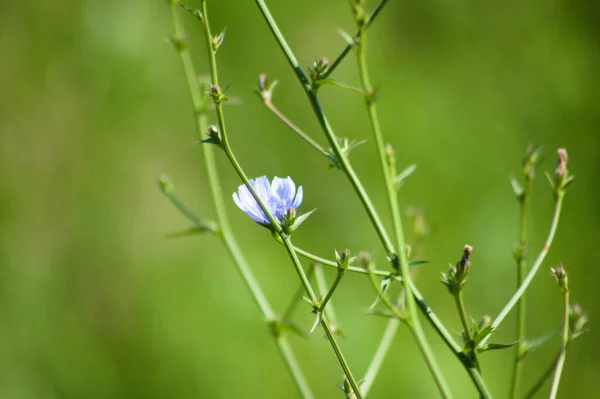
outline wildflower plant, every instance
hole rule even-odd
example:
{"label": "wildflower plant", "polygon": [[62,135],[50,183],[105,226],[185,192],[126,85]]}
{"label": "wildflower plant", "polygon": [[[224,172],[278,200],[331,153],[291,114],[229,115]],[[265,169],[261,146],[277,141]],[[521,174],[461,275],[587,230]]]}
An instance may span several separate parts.
{"label": "wildflower plant", "polygon": [[[411,332],[441,397],[450,398],[454,396],[430,343],[423,331],[421,317],[437,332],[438,337],[455,357],[457,367],[463,367],[473,384],[473,393],[482,398],[492,398],[493,394],[486,383],[481,359],[485,351],[504,349],[515,351],[511,379],[506,382],[513,398],[524,393],[521,366],[527,354],[547,341],[551,334],[528,340],[525,328],[525,293],[542,265],[555,237],[567,188],[574,180],[569,171],[566,149],[558,149],[558,165],[554,175],[547,174],[553,192],[554,210],[546,242],[535,258],[527,256],[535,250],[527,247],[526,223],[533,182],[541,154],[541,148],[530,146],[523,161],[523,185],[512,175],[510,181],[521,208],[520,234],[514,252],[517,280],[515,291],[501,311],[495,317],[485,316],[480,321],[470,318],[462,293],[469,280],[473,248],[466,244],[459,259],[441,278],[455,304],[462,327],[458,340],[441,321],[420,292],[410,269],[424,262],[412,259],[412,247],[406,242],[399,204],[399,187],[416,170],[416,164],[397,170],[396,150],[385,141],[377,110],[377,92],[371,83],[367,65],[365,47],[368,29],[389,1],[381,0],[370,13],[364,0],[350,0],[351,7],[357,29],[355,34],[340,32],[347,45],[331,63],[323,57],[306,69],[301,67],[264,0],[255,0],[256,6],[302,87],[329,147],[322,147],[274,106],[273,93],[277,81],[270,82],[265,74],[259,76],[257,92],[264,106],[297,135],[322,155],[332,168],[339,169],[352,186],[384,250],[388,263],[385,268],[377,269],[370,253],[361,252],[353,256],[348,249],[338,252],[332,248],[333,259],[322,258],[293,244],[293,233],[315,210],[300,214],[298,210],[306,193],[291,177],[249,177],[238,160],[228,135],[224,105],[227,100],[226,89],[220,83],[216,54],[227,45],[225,30],[215,34],[209,22],[211,0],[200,0],[200,9],[193,9],[175,0],[170,1],[175,32],[169,39],[179,54],[190,92],[203,153],[215,220],[206,220],[199,217],[178,198],[168,178],[162,177],[160,183],[162,192],[192,223],[192,227],[180,234],[213,234],[221,239],[255,303],[260,311],[302,398],[315,398],[311,386],[317,382],[308,380],[290,344],[291,333],[308,338],[318,329],[322,330],[338,362],[343,378],[337,382],[341,390],[340,397],[361,399],[368,396],[398,329],[403,325]],[[393,228],[388,232],[350,160],[351,153],[360,143],[337,135],[328,121],[319,94],[327,84],[349,88],[362,95],[376,148]],[[284,247],[300,282],[301,290],[283,314],[279,315],[269,302],[235,238],[224,205],[229,198],[256,223],[269,229],[277,244]],[[367,313],[389,319],[386,330],[363,377],[357,375],[345,355],[338,339],[346,334],[340,328],[331,302],[341,281],[349,273],[362,274],[372,285],[376,297]],[[551,380],[550,398],[556,397],[569,344],[586,330],[587,316],[580,306],[571,303],[566,269],[561,265],[551,269],[564,300],[561,345],[555,359],[540,379],[529,387],[527,397],[533,396],[546,380]],[[181,20],[182,11],[190,14],[198,21],[205,43],[210,75],[208,81],[200,81],[191,57]],[[242,182],[235,193],[227,193],[222,190],[215,160],[216,156],[225,157]],[[351,54],[355,54],[360,84],[355,88],[339,82],[332,77],[336,69]],[[517,315],[515,341],[510,343],[489,342],[514,308]],[[307,304],[304,310],[314,315],[314,322],[308,332],[290,321],[291,312],[302,304],[301,297]],[[421,214],[413,212],[415,229],[423,235],[427,230]],[[335,279],[328,285],[322,268],[336,269]],[[392,283],[402,288],[397,299],[390,296]],[[208,125],[211,113],[217,124]],[[361,345],[348,339],[346,345]],[[308,267],[302,263],[301,258],[309,261]]]}

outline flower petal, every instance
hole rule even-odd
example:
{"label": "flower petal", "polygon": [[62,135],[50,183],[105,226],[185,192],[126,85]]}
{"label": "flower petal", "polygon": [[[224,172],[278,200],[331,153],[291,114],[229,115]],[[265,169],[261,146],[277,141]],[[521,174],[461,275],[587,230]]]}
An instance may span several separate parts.
{"label": "flower petal", "polygon": [[[254,220],[259,223],[268,223],[268,219],[266,217],[264,213],[254,198],[252,194],[246,185],[244,183],[238,187],[238,200],[234,199],[239,208],[243,211]],[[255,185],[253,180],[250,180],[250,184],[254,187]]]}
{"label": "flower petal", "polygon": [[292,206],[294,209],[298,208],[301,204],[303,200],[303,190],[302,186],[299,186],[294,200]]}
{"label": "flower petal", "polygon": [[288,176],[287,178],[283,179],[278,177],[274,177],[271,188],[272,195],[281,200],[283,204],[291,204],[295,191],[295,185],[292,179]]}

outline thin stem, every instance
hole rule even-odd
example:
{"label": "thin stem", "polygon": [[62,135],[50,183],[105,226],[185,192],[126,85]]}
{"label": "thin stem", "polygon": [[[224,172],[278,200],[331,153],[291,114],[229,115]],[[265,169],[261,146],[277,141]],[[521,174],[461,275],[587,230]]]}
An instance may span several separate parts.
{"label": "thin stem", "polygon": [[[202,148],[204,156],[210,192],[214,210],[221,232],[221,238],[234,262],[238,272],[242,278],[254,301],[267,321],[272,323],[275,319],[275,315],[268,301],[241,252],[230,227],[225,208],[212,146],[205,144]],[[197,134],[201,137],[207,130],[206,103],[203,98],[194,65],[189,51],[184,43],[177,46],[187,81],[195,114]],[[298,389],[304,399],[314,399],[313,394],[294,354],[287,339],[281,335],[272,333],[284,362],[289,370]],[[176,40],[183,40],[183,28],[178,15],[179,1],[173,0],[171,4],[171,8]]]}
{"label": "thin stem", "polygon": [[338,270],[338,272],[335,279],[325,297],[321,303],[319,310],[320,311],[322,312],[329,301],[334,292],[337,287],[343,276],[345,271],[343,270]]}
{"label": "thin stem", "polygon": [[553,399],[556,398],[561,377],[566,357],[567,349],[570,337],[569,322],[570,296],[568,288],[563,291],[564,300],[563,317],[563,326],[561,348],[559,355],[557,359],[556,366],[549,396],[549,399]]}
{"label": "thin stem", "polygon": [[[556,232],[560,217],[564,196],[564,190],[557,190],[555,194],[555,205],[552,219],[547,238],[545,244],[521,285],[502,310],[494,320],[491,325],[491,331],[494,332],[523,295],[529,286],[535,276],[547,254],[552,244]],[[483,347],[489,339],[491,335],[491,333],[480,342],[479,346]]]}
{"label": "thin stem", "polygon": [[[459,315],[465,334],[465,336],[469,345],[472,345],[474,337],[473,336],[470,325],[465,307],[462,293],[462,289],[458,289],[458,290],[454,295],[455,301]],[[478,362],[476,351],[472,346],[470,355],[475,366],[479,369],[479,360]]]}
{"label": "thin stem", "polygon": [[280,110],[273,105],[271,101],[263,101],[263,104],[285,124],[320,153],[329,158],[330,156],[325,149],[324,149],[314,140],[303,131],[286,117]]}
{"label": "thin stem", "polygon": [[337,159],[341,168],[348,177],[354,189],[361,201],[385,248],[388,255],[394,255],[394,248],[372,203],[352,167],[346,155],[341,149],[340,144],[329,123],[325,115],[319,100],[312,86],[280,31],[264,1],[265,0],[254,0],[266,21],[272,33],[281,49],[284,53],[309,99],[311,105],[321,127],[325,133]]}
{"label": "thin stem", "polygon": [[[339,54],[337,58],[332,62],[323,75],[323,79],[325,79],[338,67],[341,62],[347,55],[352,49],[352,45],[347,44],[343,51]],[[373,22],[387,3],[388,3],[388,0],[381,0],[373,12],[368,18],[365,23],[365,28],[368,28]],[[355,41],[358,37],[360,32],[357,32],[354,37]]]}
{"label": "thin stem", "polygon": [[[328,290],[324,271],[322,266],[317,263],[314,267],[315,271],[315,275],[318,289],[321,296],[325,296],[333,290],[333,286]],[[329,303],[331,298],[326,298],[327,300],[323,300],[321,304],[321,311],[324,311],[331,325],[334,332],[339,332],[337,320],[335,313],[334,307],[332,303]],[[326,302],[330,306],[325,307]],[[338,271],[338,277],[339,275],[339,269]]]}
{"label": "thin stem", "polygon": [[[527,216],[528,205],[530,201],[533,179],[533,174],[525,174],[525,186],[520,201],[521,214],[520,218],[519,253],[517,260],[517,288],[521,286],[526,272],[526,259],[525,252],[526,248]],[[511,384],[510,397],[516,399],[519,389],[521,366],[521,354],[523,350],[523,342],[521,340],[525,335],[526,305],[526,296],[524,295],[518,300],[517,307],[516,339],[519,340],[515,348]]]}
{"label": "thin stem", "polygon": [[[369,271],[363,267],[353,266],[348,266],[347,272],[350,272],[364,274],[372,274],[383,277],[390,277],[395,279],[401,282],[401,278],[394,273],[396,272],[392,272],[380,270],[373,270]],[[337,268],[338,266],[336,262],[316,255],[295,246],[294,247],[294,251],[301,256],[327,266]]]}
{"label": "thin stem", "polygon": [[433,354],[423,330],[416,309],[416,305],[411,288],[411,278],[407,255],[405,249],[405,242],[398,202],[397,193],[393,177],[395,169],[395,161],[390,153],[386,150],[374,97],[375,93],[371,86],[365,54],[366,38],[366,25],[359,22],[359,32],[356,51],[361,85],[365,94],[365,102],[373,134],[375,139],[381,167],[384,178],[389,208],[392,216],[395,240],[395,251],[399,258],[399,270],[402,277],[407,299],[409,326],[426,361],[437,385],[443,397],[447,398],[452,396],[449,388]]}
{"label": "thin stem", "polygon": [[397,318],[392,318],[387,324],[385,330],[378,347],[370,363],[363,379],[365,381],[361,386],[364,398],[367,396],[381,367],[390,348],[397,331],[400,325],[400,320]]}
{"label": "thin stem", "polygon": [[277,335],[275,338],[278,348],[283,358],[293,360],[291,361],[286,361],[285,363],[303,398],[308,399],[315,398],[296,359],[290,344],[288,340],[281,335]]}
{"label": "thin stem", "polygon": [[552,375],[562,351],[562,349],[555,357],[555,358],[550,365],[545,371],[544,373],[536,383],[527,393],[524,397],[524,399],[530,399],[534,397],[537,392]]}
{"label": "thin stem", "polygon": [[[302,297],[302,295],[305,291],[304,287],[301,283],[297,289],[288,306],[282,316],[283,321],[290,319],[296,307],[300,301]],[[310,282],[313,273],[314,273],[316,269],[315,265],[310,264],[306,273]]]}

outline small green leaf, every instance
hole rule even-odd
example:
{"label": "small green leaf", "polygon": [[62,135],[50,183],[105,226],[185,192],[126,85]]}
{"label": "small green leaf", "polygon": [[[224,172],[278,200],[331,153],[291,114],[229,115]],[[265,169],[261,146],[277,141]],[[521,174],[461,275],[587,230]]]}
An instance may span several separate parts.
{"label": "small green leaf", "polygon": [[328,78],[328,79],[318,82],[322,85],[330,85],[344,89],[347,89],[363,93],[363,89],[356,87],[340,82],[335,79],[331,78]]}
{"label": "small green leaf", "polygon": [[217,235],[218,229],[217,224],[211,221],[203,222],[203,223],[182,231],[169,234],[166,238],[175,238],[207,234],[213,235]]}
{"label": "small green leaf", "polygon": [[473,339],[474,345],[477,347],[480,342],[486,337],[490,334],[492,333],[492,328],[491,326],[487,326],[477,333],[475,337]]}
{"label": "small green leaf", "polygon": [[547,178],[550,184],[553,189],[556,189],[555,184],[551,176],[548,171],[545,171],[545,175]]}
{"label": "small green leaf", "polygon": [[301,215],[297,216],[294,220],[293,225],[291,230],[293,231],[297,229],[311,214],[315,212],[317,208],[315,208]]}
{"label": "small green leaf", "polygon": [[224,27],[222,31],[216,36],[214,37],[212,42],[213,48],[215,51],[219,49],[223,42],[225,38],[226,31],[226,27]]}
{"label": "small green leaf", "polygon": [[183,9],[187,11],[193,15],[200,21],[202,22],[203,20],[203,16],[199,9],[193,9],[183,4],[180,4],[180,5]]}
{"label": "small green leaf", "polygon": [[365,312],[365,314],[369,315],[380,316],[388,318],[397,318],[397,316],[393,313],[386,311],[375,310],[371,311],[370,310]]}
{"label": "small green leaf", "polygon": [[174,187],[172,183],[167,175],[164,174],[160,176],[159,181],[159,186],[164,195],[168,197],[172,195],[174,191]]}
{"label": "small green leaf", "polygon": [[347,43],[349,45],[352,47],[355,47],[357,43],[356,42],[354,38],[349,34],[343,30],[342,29],[338,29],[338,32],[343,38]]}
{"label": "small green leaf", "polygon": [[389,288],[391,284],[392,280],[391,276],[386,276],[381,280],[380,285],[380,292],[376,299],[373,303],[369,308],[369,310],[372,310],[381,300],[383,296],[387,291]]}
{"label": "small green leaf", "polygon": [[315,320],[309,332],[309,335],[311,335],[316,329],[319,325],[322,319],[322,312],[317,312]]}
{"label": "small green leaf", "polygon": [[517,180],[514,176],[515,175],[510,174],[509,177],[513,190],[517,198],[521,199],[524,193],[524,190]]}
{"label": "small green leaf", "polygon": [[286,332],[288,332],[301,337],[303,338],[307,338],[308,337],[306,333],[294,322],[290,320],[287,320],[280,323],[280,330]]}
{"label": "small green leaf", "polygon": [[537,349],[553,337],[561,332],[561,328],[559,327],[555,329],[547,332],[536,338],[532,340],[523,340],[523,349],[520,355],[519,360],[521,360],[527,356],[531,352]]}
{"label": "small green leaf", "polygon": [[404,181],[405,180],[416,171],[417,167],[417,164],[411,164],[400,172],[394,179],[394,183],[396,187],[397,188],[401,187]]}
{"label": "small green leaf", "polygon": [[413,260],[408,262],[409,267],[415,267],[424,264],[430,263],[430,261],[424,260]]}
{"label": "small green leaf", "polygon": [[563,190],[567,188],[575,179],[575,176],[571,175],[569,175],[569,176],[563,184],[562,188]]}
{"label": "small green leaf", "polygon": [[482,352],[490,350],[497,350],[510,348],[516,345],[520,342],[520,340],[505,344],[495,343],[490,343],[478,349],[478,352]]}

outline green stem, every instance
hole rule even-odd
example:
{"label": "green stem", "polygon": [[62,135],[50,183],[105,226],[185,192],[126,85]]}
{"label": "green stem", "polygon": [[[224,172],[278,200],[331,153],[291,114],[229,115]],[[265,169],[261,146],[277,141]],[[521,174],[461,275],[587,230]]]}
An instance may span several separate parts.
{"label": "green stem", "polygon": [[273,105],[271,101],[263,101],[263,104],[275,115],[285,124],[291,129],[299,136],[308,143],[320,153],[330,159],[330,156],[325,149],[324,149],[314,140],[303,131],[286,117],[282,112]]}
{"label": "green stem", "polygon": [[[301,283],[297,289],[288,306],[283,314],[282,320],[285,321],[290,319],[297,305],[301,301],[302,295],[305,291],[304,287]],[[316,269],[311,263],[306,273],[309,281]]]}
{"label": "green stem", "polygon": [[425,335],[416,311],[416,305],[411,288],[411,276],[406,252],[403,228],[398,203],[397,193],[393,178],[395,167],[395,163],[390,154],[386,154],[386,149],[375,103],[373,90],[371,86],[365,54],[366,36],[366,28],[365,24],[359,24],[359,37],[356,51],[361,85],[365,94],[365,102],[373,134],[375,139],[381,167],[385,182],[389,208],[392,215],[394,233],[396,244],[395,251],[399,258],[399,270],[402,277],[407,301],[409,322],[408,324],[427,363],[436,383],[443,397],[448,398],[452,396],[449,388],[433,354]]}
{"label": "green stem", "polygon": [[[521,208],[520,224],[519,247],[520,254],[517,260],[517,288],[521,286],[526,272],[526,258],[525,254],[526,248],[527,212],[533,180],[533,174],[525,174],[525,186],[520,200]],[[515,347],[511,383],[510,398],[516,399],[519,390],[521,367],[521,354],[523,350],[523,342],[519,341]],[[526,303],[526,296],[524,295],[519,300],[517,304],[517,315],[516,336],[517,340],[521,340],[525,335]]]}
{"label": "green stem", "polygon": [[459,315],[465,334],[466,339],[471,347],[471,353],[469,354],[472,358],[471,360],[478,370],[480,370],[479,363],[473,341],[474,338],[471,329],[467,314],[465,307],[462,293],[462,289],[458,289],[458,291],[454,295],[455,301]]}
{"label": "green stem", "polygon": [[370,363],[363,379],[364,382],[361,387],[364,398],[367,396],[372,386],[375,379],[378,374],[392,343],[400,324],[400,320],[397,318],[392,318],[387,324],[385,330],[378,347]]}
{"label": "green stem", "polygon": [[[338,67],[341,62],[347,55],[352,49],[352,45],[347,44],[343,51],[339,54],[337,58],[332,62],[323,75],[323,79],[327,79],[328,76]],[[381,0],[380,2],[365,23],[365,29],[369,27],[373,22],[387,3],[388,3],[388,0]],[[354,37],[355,41],[358,37],[360,32],[357,32]]]}
{"label": "green stem", "polygon": [[558,357],[550,391],[548,399],[555,399],[557,394],[560,381],[566,357],[567,349],[570,337],[569,322],[570,296],[568,288],[564,290],[563,296],[564,298],[563,319],[563,327],[561,345],[561,349]]}
{"label": "green stem", "polygon": [[530,389],[524,397],[524,399],[532,399],[535,395],[544,384],[552,375],[562,351],[559,352],[555,357],[553,361],[533,387]]}
{"label": "green stem", "polygon": [[295,73],[309,99],[311,105],[321,127],[325,133],[337,159],[341,168],[348,177],[354,189],[361,201],[385,248],[388,255],[390,256],[394,255],[394,248],[372,203],[352,167],[345,153],[342,152],[340,144],[329,123],[325,115],[319,100],[312,86],[280,31],[264,1],[265,0],[254,0],[260,10],[277,42]]}
{"label": "green stem", "polygon": [[342,278],[345,273],[345,270],[338,270],[338,272],[334,281],[332,284],[331,288],[327,291],[327,293],[325,297],[321,303],[319,310],[320,311],[322,312],[329,301],[334,292]]}
{"label": "green stem", "polygon": [[[521,285],[505,306],[491,324],[491,331],[494,332],[523,295],[529,286],[544,260],[553,242],[559,221],[565,193],[564,190],[558,189],[555,194],[555,203],[553,215],[547,238],[543,247],[527,275],[524,279]],[[487,343],[491,335],[491,333],[480,342],[479,346],[482,347]]]}
{"label": "green stem", "polygon": [[[258,308],[269,323],[275,320],[275,315],[251,270],[241,252],[230,227],[225,208],[212,146],[205,144],[202,148],[204,156],[210,192],[214,210],[221,232],[221,238],[234,262],[237,269]],[[206,103],[203,99],[203,95],[200,87],[190,53],[185,45],[179,45],[178,50],[187,80],[195,115],[197,133],[201,137],[203,132],[207,131]],[[272,334],[282,357],[294,380],[302,397],[306,399],[314,399],[313,394],[294,354],[285,336]],[[179,1],[173,0],[171,4],[172,15],[176,39],[183,40],[183,28],[178,16]]]}
{"label": "green stem", "polygon": [[298,388],[303,398],[308,399],[314,398],[312,392],[296,359],[290,344],[288,340],[281,335],[277,335],[275,338],[278,348],[283,358],[293,360],[285,362],[286,366]]}
{"label": "green stem", "polygon": [[[317,263],[314,267],[315,271],[315,275],[320,295],[325,297],[321,304],[321,311],[323,311],[327,317],[335,333],[338,329],[337,316],[336,318],[334,307],[332,303],[329,303],[330,299],[326,297],[334,289],[333,285],[328,291],[327,287],[327,283],[323,269],[321,265]],[[330,306],[325,307],[326,302]],[[339,269],[338,271],[338,277],[339,275]],[[338,284],[334,283],[336,286]]]}

